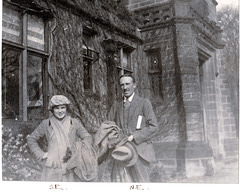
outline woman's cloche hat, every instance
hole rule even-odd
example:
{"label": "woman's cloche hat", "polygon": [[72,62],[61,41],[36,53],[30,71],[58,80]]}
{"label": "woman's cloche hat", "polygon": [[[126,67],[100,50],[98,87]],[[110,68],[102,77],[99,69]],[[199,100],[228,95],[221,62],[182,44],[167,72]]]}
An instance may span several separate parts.
{"label": "woman's cloche hat", "polygon": [[49,102],[48,110],[49,108],[50,112],[53,108],[54,107],[60,105],[69,105],[70,103],[70,102],[67,97],[66,97],[62,95],[54,95]]}

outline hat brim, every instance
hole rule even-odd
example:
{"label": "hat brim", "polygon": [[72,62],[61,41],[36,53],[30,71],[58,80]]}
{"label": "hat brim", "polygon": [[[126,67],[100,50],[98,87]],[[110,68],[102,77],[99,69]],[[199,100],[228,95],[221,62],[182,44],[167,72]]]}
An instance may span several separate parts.
{"label": "hat brim", "polygon": [[124,161],[117,160],[115,159],[116,162],[121,165],[125,167],[129,167],[134,165],[137,161],[138,159],[138,155],[137,150],[134,143],[130,142],[131,141],[127,141],[121,146],[124,146],[130,149],[132,153],[132,156],[130,160]]}

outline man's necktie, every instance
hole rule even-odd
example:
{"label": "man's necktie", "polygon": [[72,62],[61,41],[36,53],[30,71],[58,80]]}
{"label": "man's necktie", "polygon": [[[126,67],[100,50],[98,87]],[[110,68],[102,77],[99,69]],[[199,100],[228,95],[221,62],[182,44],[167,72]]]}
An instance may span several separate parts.
{"label": "man's necktie", "polygon": [[127,99],[124,103],[124,107],[125,109],[129,108],[130,104],[130,103]]}

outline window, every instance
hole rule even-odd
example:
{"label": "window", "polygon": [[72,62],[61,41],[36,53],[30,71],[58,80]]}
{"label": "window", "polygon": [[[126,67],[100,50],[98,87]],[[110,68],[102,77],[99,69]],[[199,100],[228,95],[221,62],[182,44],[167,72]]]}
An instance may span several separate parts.
{"label": "window", "polygon": [[47,110],[46,96],[47,84],[47,72],[46,74],[47,65],[46,61],[48,56],[47,50],[46,33],[46,23],[44,19],[33,14],[28,13],[27,11],[18,9],[9,4],[5,3],[4,2],[2,22],[3,23],[2,32],[2,109],[3,118],[26,121],[32,119],[38,119],[46,115]]}
{"label": "window", "polygon": [[125,47],[121,48],[114,54],[115,60],[116,61],[119,74],[120,75],[127,73],[132,73],[131,55],[131,53],[133,49],[132,49],[129,47]]}
{"label": "window", "polygon": [[20,76],[19,63],[20,65],[20,56],[21,52],[17,50],[12,50],[6,47],[3,47],[2,50],[2,102],[2,118],[18,119],[19,115],[20,108],[19,104],[19,100],[18,100],[20,96],[19,90]]}
{"label": "window", "polygon": [[117,68],[118,74],[119,76],[125,73],[132,73],[133,71],[132,62],[132,58],[131,60],[132,53],[135,48],[129,45],[119,41],[117,41],[113,39],[104,39],[102,43],[103,47],[105,50],[109,55],[110,58],[111,56],[112,61]]}
{"label": "window", "polygon": [[129,73],[133,73],[133,70],[131,58],[132,52],[135,48],[124,43],[119,41],[117,41],[114,39],[109,38],[104,40],[103,39],[102,45],[107,54],[107,63],[106,61],[107,67],[107,82],[109,97],[109,107],[116,98],[121,98],[122,94],[120,86],[118,82],[119,77],[123,74]]}
{"label": "window", "polygon": [[125,70],[132,70],[131,63],[131,51],[125,48],[123,48],[122,62],[123,64],[122,65]]}
{"label": "window", "polygon": [[98,54],[95,50],[94,48],[94,44],[93,40],[95,33],[96,35],[95,31],[92,30],[94,29],[90,29],[85,26],[84,25],[83,32],[83,47],[82,45],[83,52],[83,80],[84,90],[87,91],[92,91],[93,87],[92,73],[93,63],[97,61],[95,60],[98,60]]}
{"label": "window", "polygon": [[84,63],[84,90],[90,90],[92,87],[92,75],[91,73],[92,69],[91,71],[92,67],[92,61],[86,60],[85,58]]}
{"label": "window", "polygon": [[161,99],[163,98],[163,94],[162,89],[163,89],[162,84],[162,67],[160,53],[160,49],[156,49],[148,52],[148,67],[149,73],[150,87],[152,98],[158,100],[160,97]]}

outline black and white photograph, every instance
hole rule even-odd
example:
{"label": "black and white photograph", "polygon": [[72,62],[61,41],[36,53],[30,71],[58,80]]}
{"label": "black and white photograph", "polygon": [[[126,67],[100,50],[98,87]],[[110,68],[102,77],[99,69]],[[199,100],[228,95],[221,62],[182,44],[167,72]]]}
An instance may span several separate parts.
{"label": "black and white photograph", "polygon": [[108,192],[140,192],[181,191],[182,185],[192,187],[188,191],[184,188],[185,192],[203,192],[204,185],[210,185],[221,191],[220,185],[227,185],[221,190],[235,192],[239,189],[239,91],[239,0],[1,0],[1,7],[1,121],[1,185],[4,192],[19,191],[70,192],[81,189]]}

